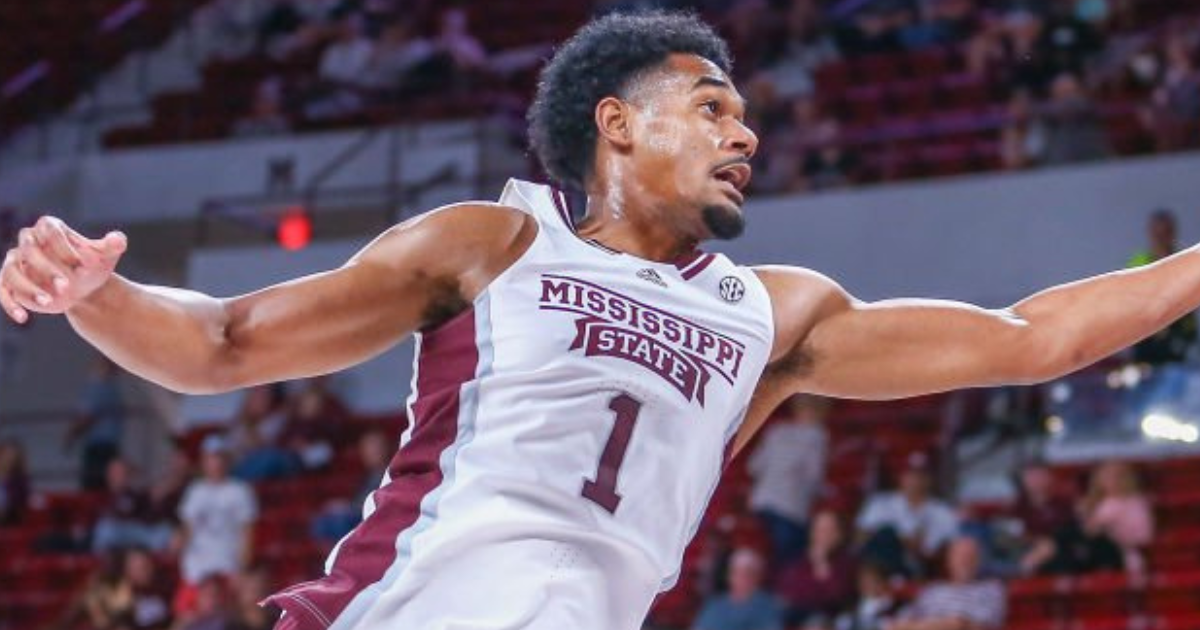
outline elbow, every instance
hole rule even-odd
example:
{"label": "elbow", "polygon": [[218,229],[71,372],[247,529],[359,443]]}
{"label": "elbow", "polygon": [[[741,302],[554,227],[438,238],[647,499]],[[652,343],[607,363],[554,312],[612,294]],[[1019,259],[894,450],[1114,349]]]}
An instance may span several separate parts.
{"label": "elbow", "polygon": [[1013,357],[1012,361],[1015,366],[1013,383],[1021,385],[1035,385],[1059,379],[1079,369],[1087,364],[1087,352],[1066,338],[1043,334],[1030,330],[1024,335],[1025,339],[1017,344],[1018,356]]}
{"label": "elbow", "polygon": [[246,387],[249,383],[245,382],[239,359],[242,354],[239,350],[236,338],[229,325],[222,325],[210,332],[211,344],[205,359],[183,374],[172,383],[163,383],[166,387],[181,394],[192,395],[213,395],[226,393]]}

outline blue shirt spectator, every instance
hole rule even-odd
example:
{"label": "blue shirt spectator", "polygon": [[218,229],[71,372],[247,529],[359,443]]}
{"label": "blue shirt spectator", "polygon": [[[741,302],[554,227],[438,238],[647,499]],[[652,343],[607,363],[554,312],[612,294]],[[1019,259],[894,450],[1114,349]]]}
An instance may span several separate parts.
{"label": "blue shirt spectator", "polygon": [[740,549],[734,553],[730,561],[728,574],[729,592],[710,599],[705,605],[693,626],[693,630],[782,630],[783,625],[781,608],[772,597],[760,589],[764,570],[763,559],[751,549]]}

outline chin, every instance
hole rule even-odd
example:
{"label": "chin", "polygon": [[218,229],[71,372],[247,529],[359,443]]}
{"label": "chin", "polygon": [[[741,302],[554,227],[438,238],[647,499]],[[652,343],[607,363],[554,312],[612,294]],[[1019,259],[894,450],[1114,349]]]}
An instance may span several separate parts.
{"label": "chin", "polygon": [[712,237],[721,240],[730,240],[735,239],[741,235],[745,228],[745,218],[742,209],[731,201],[727,200],[723,203],[706,205],[702,211],[702,218],[705,225]]}

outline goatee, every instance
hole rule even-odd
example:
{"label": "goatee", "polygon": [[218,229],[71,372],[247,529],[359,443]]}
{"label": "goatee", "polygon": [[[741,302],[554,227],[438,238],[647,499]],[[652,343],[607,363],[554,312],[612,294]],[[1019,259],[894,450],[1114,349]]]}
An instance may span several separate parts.
{"label": "goatee", "polygon": [[743,213],[738,210],[714,205],[705,207],[702,212],[702,219],[714,238],[722,240],[731,240],[737,238],[745,231],[745,219]]}

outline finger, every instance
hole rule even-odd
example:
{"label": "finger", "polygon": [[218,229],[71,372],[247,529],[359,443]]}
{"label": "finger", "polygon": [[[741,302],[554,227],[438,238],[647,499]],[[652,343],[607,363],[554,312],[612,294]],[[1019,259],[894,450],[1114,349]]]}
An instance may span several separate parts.
{"label": "finger", "polygon": [[128,240],[126,235],[120,231],[110,231],[101,241],[104,253],[110,258],[119,256],[125,252],[128,246]]}
{"label": "finger", "polygon": [[59,261],[69,269],[74,269],[81,265],[83,261],[77,249],[70,243],[66,230],[69,230],[63,222],[53,217],[41,217],[35,226],[35,232],[40,242],[48,251],[49,255]]}
{"label": "finger", "polygon": [[5,272],[3,282],[19,305],[26,309],[35,310],[39,307],[47,307],[52,301],[50,295],[43,290],[21,270],[19,255],[11,250],[8,255],[4,266]]}
{"label": "finger", "polygon": [[9,317],[15,322],[19,324],[23,324],[27,322],[29,317],[28,312],[18,304],[16,300],[6,286],[0,281],[0,306]]}
{"label": "finger", "polygon": [[45,252],[43,247],[23,247],[20,251],[22,271],[41,288],[48,293],[61,295],[65,293],[69,285],[69,271],[56,261],[51,259]]}
{"label": "finger", "polygon": [[119,256],[127,250],[127,238],[125,234],[119,231],[111,231],[100,239],[89,239],[79,234],[67,226],[63,225],[69,243],[74,246],[79,253],[84,259],[86,264],[90,264],[94,255],[98,255],[107,261]]}

